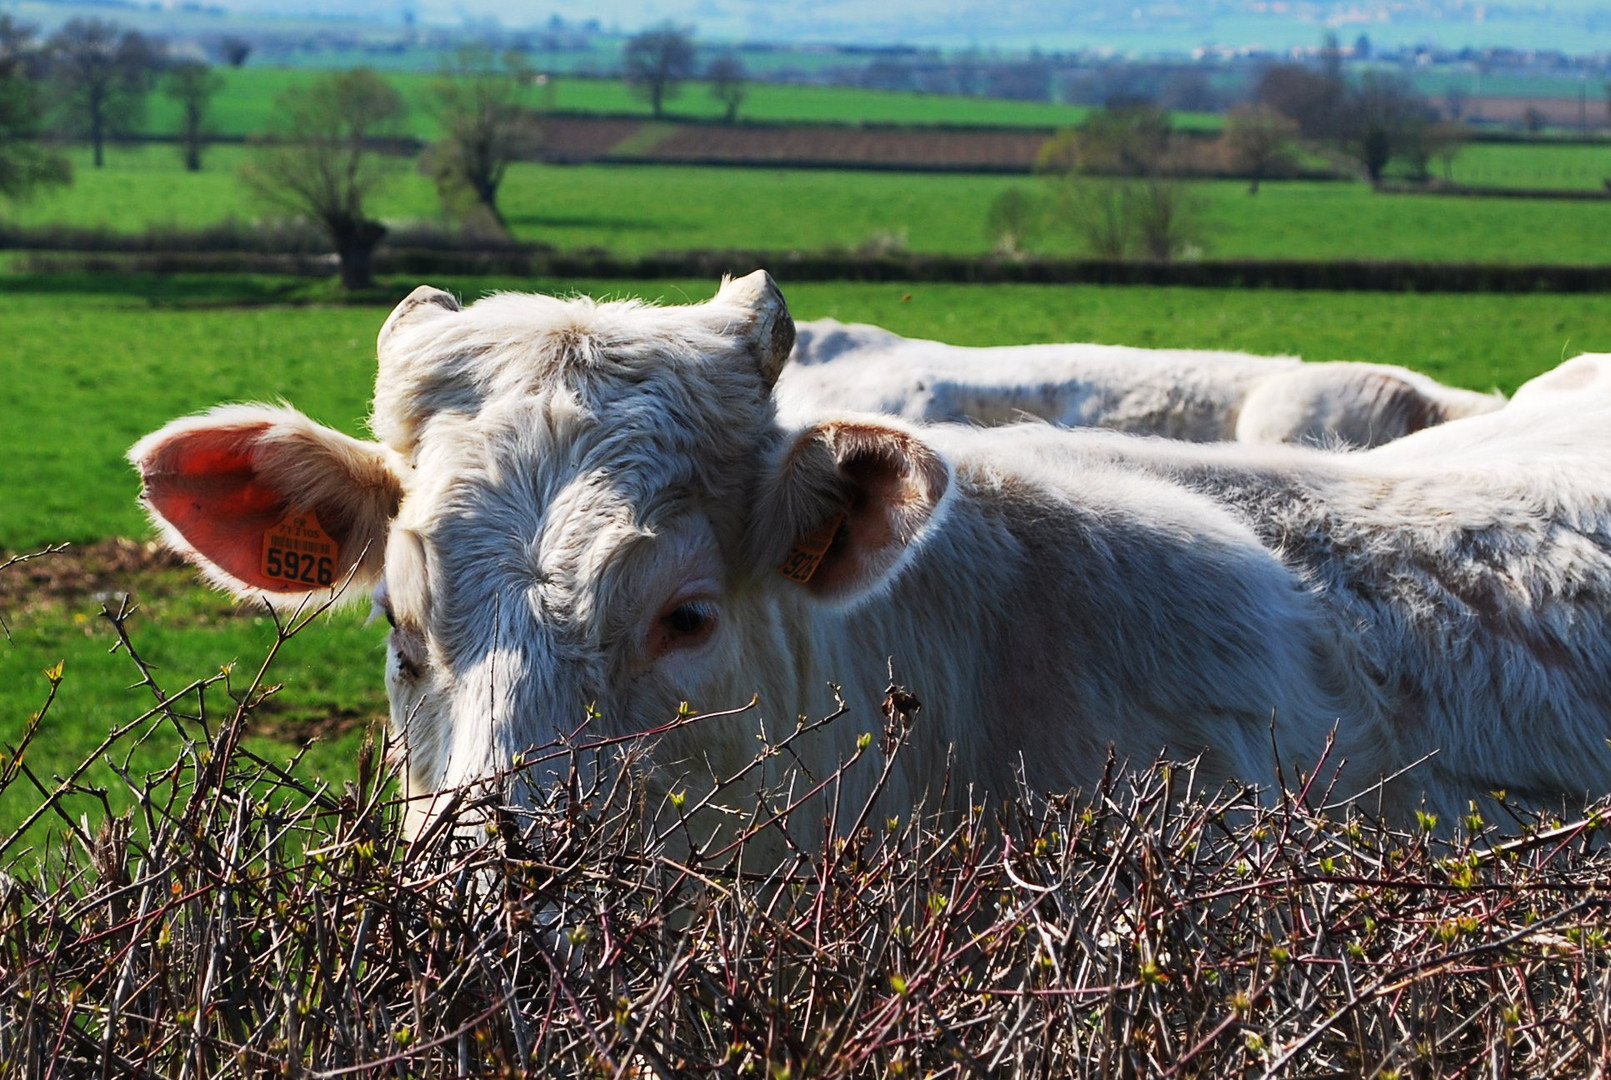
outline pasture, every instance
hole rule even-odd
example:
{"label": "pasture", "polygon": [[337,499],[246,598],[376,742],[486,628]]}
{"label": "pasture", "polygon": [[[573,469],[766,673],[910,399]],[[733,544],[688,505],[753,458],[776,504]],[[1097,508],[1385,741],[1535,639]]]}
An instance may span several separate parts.
{"label": "pasture", "polygon": [[[1604,191],[1604,181],[1611,176],[1611,144],[1587,145],[1541,143],[1470,143],[1463,147],[1453,164],[1452,175],[1455,182],[1474,185],[1545,189]],[[1440,171],[1434,166],[1434,175]]]}
{"label": "pasture", "polygon": [[[687,249],[822,250],[893,246],[919,253],[983,254],[992,247],[984,226],[991,202],[1010,187],[1040,190],[1032,177],[678,166],[556,166],[525,163],[510,168],[499,202],[517,239],[568,249],[598,247],[626,256]],[[1611,202],[1379,195],[1362,184],[1343,182],[1267,182],[1255,197],[1239,181],[1209,181],[1190,185],[1203,223],[1204,254],[1219,258],[1407,260],[1514,263],[1600,263],[1606,258],[1602,237],[1611,221]],[[240,146],[214,146],[201,173],[185,173],[171,146],[114,148],[104,169],[89,168],[86,151],[74,150],[75,184],[10,208],[5,220],[26,226],[72,225],[128,232],[175,227],[197,229],[228,219],[253,221],[267,211],[241,188],[234,172],[248,152]],[[374,212],[392,224],[444,221],[433,187],[408,161],[399,161],[393,181],[374,202]],[[1047,224],[1027,242],[1031,253],[1076,255],[1081,249],[1071,229]]]}
{"label": "pasture", "polygon": [[[1060,127],[1079,123],[1088,111],[1084,106],[839,87],[799,86],[751,82],[739,116],[746,121],[806,123]],[[217,68],[225,81],[213,104],[213,126],[220,136],[246,136],[263,130],[276,95],[291,87],[309,84],[323,73],[317,69],[249,66],[239,69]],[[621,80],[559,75],[527,90],[525,101],[531,108],[650,117],[648,103],[631,93]],[[387,70],[382,73],[402,92],[410,107],[406,130],[427,139],[435,131],[431,103],[432,71]],[[671,118],[716,120],[725,113],[704,82],[690,80],[666,106]],[[159,93],[151,96],[144,132],[166,135],[177,130],[179,113],[176,104]],[[1210,130],[1219,127],[1219,118],[1208,114],[1180,113],[1175,120],[1183,128]],[[532,63],[541,72],[541,58]]]}

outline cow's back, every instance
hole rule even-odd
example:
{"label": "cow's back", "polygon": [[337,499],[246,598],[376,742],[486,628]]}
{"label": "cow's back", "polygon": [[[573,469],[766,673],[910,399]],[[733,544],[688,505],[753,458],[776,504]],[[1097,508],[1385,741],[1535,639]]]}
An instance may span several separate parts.
{"label": "cow's back", "polygon": [[800,324],[801,339],[778,384],[777,397],[787,417],[800,419],[836,410],[876,411],[920,422],[1000,424],[1031,416],[1068,426],[1090,426],[1198,441],[1231,439],[1242,400],[1263,379],[1302,364],[1294,357],[1259,357],[1241,353],[1205,350],[1150,349],[1096,344],[1049,344],[979,348],[903,338],[873,326],[821,320]]}
{"label": "cow's back", "polygon": [[[1204,446],[1026,424],[1003,432],[973,434],[982,458],[954,439],[959,458],[988,474],[1030,477],[1081,510],[1064,519],[1042,511],[1040,519],[1075,537],[1093,534],[1077,522],[1098,505],[1107,546],[1132,551],[1132,568],[1114,573],[1123,588],[1106,598],[1122,625],[1154,627],[1115,653],[1087,640],[1074,663],[1121,667],[1137,659],[1198,704],[1193,724],[1247,710],[1260,699],[1295,762],[1312,753],[1332,724],[1338,729],[1335,762],[1349,762],[1339,794],[1358,793],[1382,777],[1420,763],[1381,798],[1401,816],[1421,802],[1450,821],[1471,799],[1500,788],[1536,804],[1573,803],[1611,791],[1611,394],[1587,386],[1611,388],[1611,365],[1594,359],[1516,397],[1520,407],[1453,422],[1373,451],[1348,456],[1285,446]],[[1202,538],[1245,528],[1249,545],[1238,559],[1190,563],[1215,546]],[[1175,628],[1195,646],[1174,647],[1148,613],[1162,603],[1197,613]],[[1193,568],[1183,579],[1142,567],[1148,544]],[[1224,686],[1245,678],[1250,692],[1231,710],[1210,685],[1216,663]],[[1272,572],[1284,583],[1255,604],[1241,605],[1232,598]],[[1238,745],[1244,733],[1232,724],[1219,733],[1196,728],[1202,746]],[[1259,654],[1272,657],[1277,638],[1285,641],[1284,672],[1270,671]],[[1080,540],[1068,539],[1063,548],[1078,576]],[[1041,597],[1059,596],[1059,589],[1045,577],[1034,586]],[[1178,730],[1171,746],[1190,745]]]}

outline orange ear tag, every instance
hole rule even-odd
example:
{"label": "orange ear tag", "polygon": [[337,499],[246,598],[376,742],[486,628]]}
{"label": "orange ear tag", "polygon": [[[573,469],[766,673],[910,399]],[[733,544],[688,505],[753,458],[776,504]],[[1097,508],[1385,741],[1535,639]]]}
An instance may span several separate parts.
{"label": "orange ear tag", "polygon": [[780,574],[800,584],[808,584],[823,560],[839,529],[846,520],[846,513],[842,511],[821,525],[796,539],[784,561],[777,569]]}
{"label": "orange ear tag", "polygon": [[339,560],[339,546],[323,529],[311,509],[293,512],[263,535],[261,571],[273,583],[272,587],[289,592],[333,585]]}

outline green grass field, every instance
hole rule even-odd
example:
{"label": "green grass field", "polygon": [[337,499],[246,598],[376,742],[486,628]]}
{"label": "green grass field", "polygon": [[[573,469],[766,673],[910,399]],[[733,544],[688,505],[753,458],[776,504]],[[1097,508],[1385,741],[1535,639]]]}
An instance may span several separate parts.
{"label": "green grass field", "polygon": [[[1056,127],[1078,124],[1089,111],[1083,106],[845,88],[752,83],[740,112],[741,119],[755,121],[858,124],[865,123]],[[217,68],[225,83],[213,101],[212,126],[221,135],[244,136],[263,131],[277,95],[292,86],[306,86],[325,73],[312,69],[250,66],[241,69]],[[525,100],[530,107],[650,116],[649,106],[618,80],[565,76],[528,89]],[[388,70],[383,73],[404,95],[410,106],[407,130],[428,139],[435,131],[430,102],[431,84],[436,76],[430,72]],[[704,82],[690,81],[666,105],[671,118],[718,119],[725,111]],[[169,135],[179,129],[178,106],[159,91],[150,97],[144,131]],[[1182,128],[1214,130],[1220,119],[1207,114],[1183,113],[1175,119]]]}
{"label": "green grass field", "polygon": [[[509,170],[499,201],[518,238],[566,249],[597,247],[628,255],[702,248],[773,250],[851,249],[892,238],[916,253],[983,253],[990,245],[983,228],[991,201],[1010,186],[1039,190],[1029,177],[669,166],[558,166],[519,164]],[[1361,183],[1267,182],[1254,197],[1236,180],[1193,184],[1206,226],[1206,254],[1218,257],[1589,263],[1605,262],[1611,203],[1379,195]],[[185,173],[170,146],[114,148],[104,169],[92,169],[83,151],[74,151],[75,183],[9,209],[8,220],[27,225],[70,224],[134,232],[153,227],[200,227],[232,217],[250,222],[268,211],[239,185],[235,171],[250,151],[238,146],[214,147],[201,174]],[[374,210],[389,222],[443,221],[434,188],[404,160],[391,184],[374,202]],[[1049,226],[1028,245],[1036,253],[1073,254],[1081,250],[1072,232]],[[1511,156],[1532,150],[1505,147]]]}
{"label": "green grass field", "polygon": [[1611,145],[1516,144],[1495,144],[1473,143],[1463,148],[1452,169],[1453,180],[1466,184],[1548,189],[1580,189],[1604,191],[1602,180],[1611,177]]}

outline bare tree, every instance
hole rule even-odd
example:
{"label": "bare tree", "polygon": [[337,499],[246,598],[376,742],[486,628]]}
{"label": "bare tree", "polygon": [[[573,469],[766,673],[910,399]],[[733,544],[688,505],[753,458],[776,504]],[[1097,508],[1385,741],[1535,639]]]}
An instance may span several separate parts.
{"label": "bare tree", "polygon": [[1128,194],[1141,252],[1147,258],[1161,262],[1167,262],[1200,248],[1204,233],[1202,200],[1189,185],[1172,177],[1155,176],[1145,178],[1132,186]]}
{"label": "bare tree", "polygon": [[179,145],[186,170],[201,171],[203,151],[210,129],[206,119],[212,98],[224,85],[223,78],[201,60],[186,60],[170,65],[164,81],[164,93],[180,106]]}
{"label": "bare tree", "polygon": [[724,122],[731,124],[736,122],[739,109],[748,94],[747,73],[744,64],[738,56],[729,53],[716,57],[706,68],[706,78],[709,82],[711,94],[724,106]]}
{"label": "bare tree", "polygon": [[1380,181],[1389,162],[1395,157],[1410,156],[1413,170],[1415,149],[1423,131],[1435,121],[1435,115],[1426,99],[1414,90],[1403,76],[1368,71],[1357,86],[1348,92],[1345,109],[1346,119],[1341,140],[1342,149],[1361,163],[1373,185]]}
{"label": "bare tree", "polygon": [[8,79],[14,78],[30,80],[36,82],[48,76],[49,59],[44,49],[36,38],[37,28],[32,25],[18,22],[10,14],[0,13],[0,75]]}
{"label": "bare tree", "polygon": [[668,22],[634,36],[626,43],[623,61],[626,81],[635,92],[649,101],[653,115],[660,118],[663,114],[665,101],[680,92],[680,83],[691,77],[695,70],[695,50],[690,31]]}
{"label": "bare tree", "polygon": [[1303,136],[1308,139],[1323,140],[1334,138],[1339,132],[1343,118],[1343,103],[1346,90],[1345,84],[1328,70],[1316,70],[1296,64],[1278,64],[1266,68],[1259,77],[1254,92],[1254,101],[1268,106],[1297,123]]}
{"label": "bare tree", "polygon": [[1168,109],[1182,111],[1215,112],[1224,109],[1224,97],[1214,86],[1206,71],[1193,67],[1171,70],[1162,80],[1157,103]]}
{"label": "bare tree", "polygon": [[0,13],[0,197],[16,200],[25,199],[40,187],[65,184],[71,181],[70,164],[64,157],[45,148],[38,142],[41,131],[38,77],[44,69],[41,53],[34,40],[32,27],[17,23],[8,15]]}
{"label": "bare tree", "polygon": [[1399,155],[1403,161],[1411,179],[1423,182],[1431,180],[1431,163],[1436,160],[1441,164],[1444,179],[1452,182],[1452,165],[1469,138],[1469,131],[1463,125],[1433,121],[1407,125],[1401,133]]}
{"label": "bare tree", "polygon": [[53,59],[52,75],[58,106],[68,127],[91,140],[95,168],[104,166],[104,142],[130,133],[144,116],[145,99],[158,63],[157,55],[142,35],[103,20],[77,18],[68,22],[49,39]]}
{"label": "bare tree", "polygon": [[1134,202],[1130,182],[1071,173],[1053,179],[1048,206],[1051,219],[1072,231],[1092,255],[1108,259],[1122,259],[1132,250],[1136,233],[1133,211]]}
{"label": "bare tree", "polygon": [[241,170],[242,182],[268,203],[317,221],[326,231],[338,255],[342,284],[349,289],[373,286],[372,255],[387,229],[371,217],[364,205],[396,171],[396,162],[379,152],[376,143],[397,136],[406,113],[405,101],[393,86],[366,68],[324,75],[308,85],[287,90],[277,97],[268,134],[257,141],[253,157]]}
{"label": "bare tree", "polygon": [[1458,122],[1462,120],[1469,103],[1469,93],[1465,87],[1457,83],[1451,83],[1444,88],[1443,101],[1444,111],[1451,120]]}
{"label": "bare tree", "polygon": [[230,66],[234,68],[241,68],[252,53],[252,46],[250,42],[237,36],[226,36],[219,40],[217,47],[218,55]]}
{"label": "bare tree", "polygon": [[1266,178],[1291,174],[1297,166],[1297,151],[1298,123],[1267,105],[1242,103],[1227,113],[1223,142],[1229,166],[1249,177],[1249,194],[1257,194],[1261,180]]}
{"label": "bare tree", "polygon": [[532,69],[518,52],[510,51],[499,57],[485,47],[472,46],[460,50],[431,86],[440,135],[422,157],[421,169],[434,180],[445,207],[469,222],[480,216],[498,231],[507,232],[507,224],[497,205],[497,193],[510,164],[528,154],[541,136],[536,114],[524,104],[524,90],[535,78]]}

